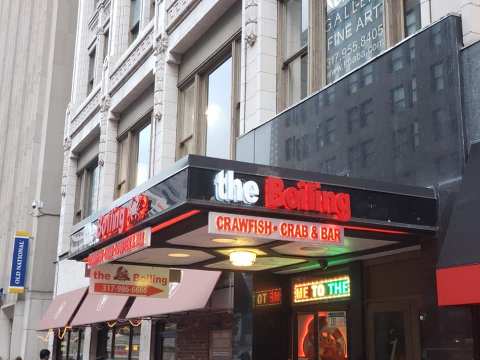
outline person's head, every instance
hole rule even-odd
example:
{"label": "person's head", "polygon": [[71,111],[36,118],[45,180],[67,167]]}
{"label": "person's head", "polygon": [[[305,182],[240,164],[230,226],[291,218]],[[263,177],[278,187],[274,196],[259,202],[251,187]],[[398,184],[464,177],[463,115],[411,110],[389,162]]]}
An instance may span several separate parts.
{"label": "person's head", "polygon": [[43,360],[48,360],[50,356],[50,351],[47,349],[42,349],[40,352],[40,359]]}
{"label": "person's head", "polygon": [[14,359],[17,360],[22,360],[22,357],[18,356]]}

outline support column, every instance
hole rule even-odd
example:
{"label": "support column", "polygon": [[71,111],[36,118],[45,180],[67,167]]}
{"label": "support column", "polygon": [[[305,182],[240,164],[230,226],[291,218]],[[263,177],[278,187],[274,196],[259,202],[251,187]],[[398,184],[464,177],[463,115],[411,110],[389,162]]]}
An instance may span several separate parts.
{"label": "support column", "polygon": [[276,114],[276,105],[277,91],[276,87],[277,47],[277,0],[243,0],[243,28],[247,30],[242,33],[241,96],[240,135],[269,120]]}
{"label": "support column", "polygon": [[101,109],[100,133],[99,154],[99,166],[101,167],[99,183],[99,192],[98,196],[99,200],[98,208],[100,209],[109,206],[115,197],[115,186],[117,159],[118,144],[117,140],[118,122],[118,116],[110,111],[110,98],[107,94],[102,100]]}
{"label": "support column", "polygon": [[96,358],[96,336],[91,336],[94,334],[96,335],[96,331],[92,331],[92,327],[90,326],[89,326],[84,329],[84,342],[82,348],[83,356],[83,360],[91,360],[89,359],[95,360]]}
{"label": "support column", "polygon": [[172,59],[169,63],[166,57],[168,42],[167,35],[164,33],[156,40],[155,51],[156,60],[155,67],[154,109],[155,129],[154,175],[175,162],[176,131],[177,115],[177,101],[178,91],[177,87],[178,73],[178,65],[174,63]]}
{"label": "support column", "polygon": [[111,2],[113,7],[112,11],[111,26],[111,55],[112,59],[111,63],[115,64],[119,58],[128,47],[129,43],[129,33],[130,11],[130,0],[116,0]]}
{"label": "support column", "polygon": [[[73,224],[75,208],[76,181],[77,181],[76,171],[77,165],[77,159],[71,151],[71,139],[67,136],[64,141],[64,159],[62,179],[61,192],[62,199],[61,203],[58,240],[57,253],[61,254],[69,250],[69,232]],[[68,116],[66,121],[69,121]]]}
{"label": "support column", "polygon": [[93,11],[93,1],[80,1],[79,10],[79,15],[77,27],[76,45],[75,52],[74,71],[72,83],[72,93],[71,97],[72,101],[72,108],[75,112],[80,104],[85,100],[87,91],[88,75],[88,68],[89,62],[87,48],[88,34],[89,36],[88,23],[89,19]]}
{"label": "support column", "polygon": [[10,344],[11,336],[11,325],[10,320],[3,311],[0,310],[0,335],[1,333],[0,340],[0,358],[3,359],[8,359],[9,355]]}
{"label": "support column", "polygon": [[480,17],[480,0],[463,0],[460,8],[460,12],[462,20],[463,36],[464,45],[467,46],[479,40],[480,40],[480,23],[478,20]]}
{"label": "support column", "polygon": [[139,360],[148,360],[152,359],[151,349],[152,347],[152,320],[148,319],[143,319],[141,324],[140,343],[140,349]]}

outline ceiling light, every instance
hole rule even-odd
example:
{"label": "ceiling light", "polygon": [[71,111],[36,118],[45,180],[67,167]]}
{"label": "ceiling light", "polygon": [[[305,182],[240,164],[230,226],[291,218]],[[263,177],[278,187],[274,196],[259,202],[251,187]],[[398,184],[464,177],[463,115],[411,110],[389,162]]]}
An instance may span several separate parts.
{"label": "ceiling light", "polygon": [[214,242],[224,244],[228,244],[235,243],[236,241],[235,239],[225,238],[216,238],[211,240]]}
{"label": "ceiling light", "polygon": [[190,257],[190,254],[182,253],[169,253],[168,255],[169,257],[182,258]]}
{"label": "ceiling light", "polygon": [[238,251],[234,251],[230,253],[229,257],[232,264],[232,265],[242,267],[246,267],[251,266],[255,263],[256,257],[256,253],[251,251],[244,251],[240,250]]}

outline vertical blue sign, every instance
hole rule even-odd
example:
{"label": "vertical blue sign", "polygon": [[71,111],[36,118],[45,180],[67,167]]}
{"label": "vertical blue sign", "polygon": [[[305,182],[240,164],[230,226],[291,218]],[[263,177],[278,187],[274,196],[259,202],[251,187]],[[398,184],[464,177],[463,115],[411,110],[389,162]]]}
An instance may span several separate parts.
{"label": "vertical blue sign", "polygon": [[9,293],[23,293],[25,288],[26,271],[27,267],[29,242],[30,234],[27,232],[21,231],[17,231],[15,237],[13,253],[12,260],[11,273],[9,287]]}

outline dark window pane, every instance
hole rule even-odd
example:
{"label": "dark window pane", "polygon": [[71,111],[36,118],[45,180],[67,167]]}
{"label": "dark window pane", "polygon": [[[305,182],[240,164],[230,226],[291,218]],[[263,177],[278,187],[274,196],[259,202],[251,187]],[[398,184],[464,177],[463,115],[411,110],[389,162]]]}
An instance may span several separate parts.
{"label": "dark window pane", "polygon": [[399,311],[393,311],[391,312],[378,312],[374,314],[374,333],[375,355],[375,359],[405,359],[406,357],[405,332],[404,313]]}

